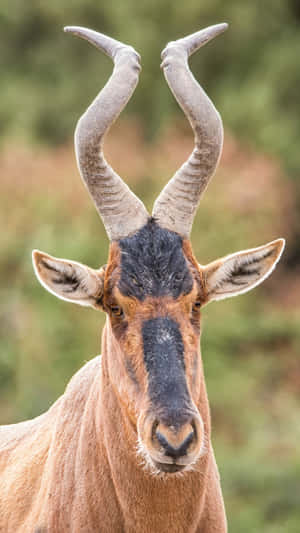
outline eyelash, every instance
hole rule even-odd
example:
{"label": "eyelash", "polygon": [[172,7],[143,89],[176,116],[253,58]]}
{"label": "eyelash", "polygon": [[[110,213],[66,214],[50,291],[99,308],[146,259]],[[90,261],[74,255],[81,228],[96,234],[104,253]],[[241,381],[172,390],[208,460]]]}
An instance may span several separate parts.
{"label": "eyelash", "polygon": [[192,310],[195,312],[199,311],[201,307],[201,302],[199,301],[197,301],[193,303]]}
{"label": "eyelash", "polygon": [[122,308],[120,306],[114,305],[110,307],[110,309],[113,315],[116,316],[120,317],[124,315]]}

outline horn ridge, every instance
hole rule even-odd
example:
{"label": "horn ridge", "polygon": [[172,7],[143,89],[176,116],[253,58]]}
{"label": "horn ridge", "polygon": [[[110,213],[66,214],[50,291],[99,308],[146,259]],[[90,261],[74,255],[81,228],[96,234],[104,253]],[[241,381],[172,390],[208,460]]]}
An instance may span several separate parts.
{"label": "horn ridge", "polygon": [[175,98],[189,121],[194,132],[194,139],[195,145],[192,153],[164,188],[154,204],[152,215],[161,226],[178,233],[184,237],[189,237],[193,221],[200,199],[216,169],[221,155],[223,143],[223,127],[221,117],[211,101],[194,77],[188,66],[188,58],[202,46],[227,29],[228,25],[224,23],[209,27],[186,37],[169,43],[162,53],[162,67],[167,82]]}
{"label": "horn ridge", "polygon": [[103,154],[103,143],[105,135],[126,105],[137,85],[140,71],[140,57],[134,48],[95,31],[77,26],[66,26],[63,31],[73,34],[86,40],[108,55],[114,62],[113,72],[106,84],[78,121],[75,132],[75,150],[78,167],[82,178],[101,217],[110,240],[118,240],[126,237],[136,232],[147,223],[149,216],[143,203],[135,195],[106,161]]}

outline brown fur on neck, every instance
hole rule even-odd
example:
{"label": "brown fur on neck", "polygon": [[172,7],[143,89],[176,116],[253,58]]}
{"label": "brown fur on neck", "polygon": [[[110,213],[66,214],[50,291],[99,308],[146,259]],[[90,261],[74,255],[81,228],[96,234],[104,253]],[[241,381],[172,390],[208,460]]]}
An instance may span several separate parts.
{"label": "brown fur on neck", "polygon": [[[116,343],[109,331],[110,325],[106,324],[103,334],[103,347],[102,366],[99,358],[90,361],[73,377],[64,394],[49,411],[25,427],[22,438],[17,438],[22,424],[2,429],[1,442],[5,442],[5,432],[7,445],[2,445],[0,456],[0,466],[3,472],[0,478],[1,500],[0,530],[15,533],[32,533],[38,526],[52,533],[83,531],[90,533],[98,531],[100,526],[102,533],[134,531],[140,533],[155,531],[165,531],[219,533],[226,531],[224,512],[217,471],[209,438],[207,444],[207,451],[193,472],[187,472],[181,476],[154,477],[142,468],[136,450],[136,429],[134,424],[126,415],[126,406],[122,406],[110,379],[109,370],[111,360],[122,355],[116,351]],[[34,461],[19,463],[17,468],[11,470],[11,476],[8,483],[4,465],[5,451],[10,446],[14,448],[7,468],[13,464],[15,456],[36,450]],[[210,436],[210,418],[204,378],[198,405],[206,427],[207,435]],[[37,488],[33,492],[24,490],[27,482],[32,483],[35,478]],[[15,494],[22,493],[22,499],[12,499],[11,483],[13,483]],[[4,510],[13,508],[13,512],[5,516]]]}

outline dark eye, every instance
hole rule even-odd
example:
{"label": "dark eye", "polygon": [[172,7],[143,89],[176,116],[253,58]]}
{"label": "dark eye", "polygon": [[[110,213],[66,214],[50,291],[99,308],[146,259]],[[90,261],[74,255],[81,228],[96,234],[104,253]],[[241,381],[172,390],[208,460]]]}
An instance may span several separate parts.
{"label": "dark eye", "polygon": [[123,315],[123,311],[121,307],[117,305],[112,305],[111,308],[110,308],[113,315],[120,317]]}
{"label": "dark eye", "polygon": [[194,302],[192,307],[193,311],[199,311],[201,307],[201,302],[202,301],[198,300]]}

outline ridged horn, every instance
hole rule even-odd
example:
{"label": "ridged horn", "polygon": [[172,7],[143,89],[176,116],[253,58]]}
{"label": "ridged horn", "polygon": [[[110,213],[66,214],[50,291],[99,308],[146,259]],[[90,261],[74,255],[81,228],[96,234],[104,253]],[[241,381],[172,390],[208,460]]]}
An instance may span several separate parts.
{"label": "ridged horn", "polygon": [[114,64],[113,73],[106,84],[86,111],[78,121],[75,132],[75,149],[77,162],[81,176],[88,190],[103,221],[107,233],[110,240],[118,240],[134,233],[147,223],[149,216],[143,204],[130,190],[120,177],[108,164],[105,159],[102,151],[104,136],[126,105],[137,85],[140,69],[140,57],[133,48],[102,34],[89,29],[75,26],[68,26],[63,30],[86,40],[101,50],[113,60]]}
{"label": "ridged horn", "polygon": [[186,37],[168,44],[162,53],[162,67],[167,82],[174,96],[191,124],[195,138],[195,146],[193,152],[165,187],[155,202],[152,215],[162,227],[176,232],[185,237],[189,236],[197,207],[201,197],[216,169],[222,151],[223,141],[223,129],[221,117],[211,101],[195,79],[189,68],[188,58],[202,46],[227,29],[228,25],[224,23],[209,27]]}

